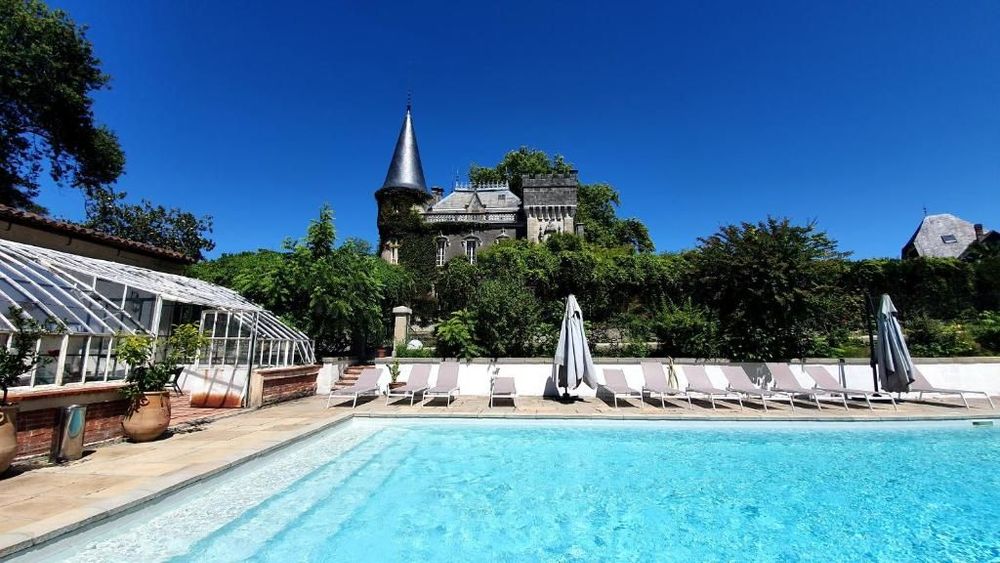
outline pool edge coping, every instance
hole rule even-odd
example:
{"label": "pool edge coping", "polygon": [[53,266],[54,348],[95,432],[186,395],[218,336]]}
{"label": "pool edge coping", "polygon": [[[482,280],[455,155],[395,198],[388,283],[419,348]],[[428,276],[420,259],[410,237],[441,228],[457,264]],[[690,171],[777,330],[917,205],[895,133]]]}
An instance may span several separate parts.
{"label": "pool edge coping", "polygon": [[346,412],[332,419],[318,422],[296,435],[277,443],[265,443],[261,449],[224,461],[220,465],[192,475],[184,475],[188,470],[179,470],[180,478],[157,490],[135,489],[146,494],[125,493],[116,498],[96,502],[67,512],[93,513],[70,522],[36,533],[19,532],[20,527],[0,534],[0,558],[6,558],[53,541],[81,529],[141,508],[145,504],[171,494],[232,469],[296,444],[326,430],[356,419],[441,419],[494,420],[515,419],[538,420],[676,421],[703,422],[708,421],[737,422],[828,422],[832,423],[881,422],[930,422],[990,420],[1000,420],[1000,412],[987,413],[969,413],[962,415],[886,415],[858,417],[848,416],[821,417],[757,415],[675,415],[619,414],[596,416],[592,414],[524,413],[491,413],[487,412],[467,413],[434,412],[366,413]]}

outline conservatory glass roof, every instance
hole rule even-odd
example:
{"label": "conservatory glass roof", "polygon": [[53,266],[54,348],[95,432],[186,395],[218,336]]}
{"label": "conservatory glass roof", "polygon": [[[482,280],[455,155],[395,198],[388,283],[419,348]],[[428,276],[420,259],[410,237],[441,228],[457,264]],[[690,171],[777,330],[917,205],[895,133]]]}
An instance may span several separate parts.
{"label": "conservatory glass roof", "polygon": [[98,259],[81,256],[0,239],[0,332],[9,332],[14,328],[7,316],[9,307],[15,305],[43,324],[57,323],[69,334],[101,334],[155,332],[148,314],[143,320],[141,306],[125,307],[131,301],[160,303],[167,301],[190,304],[206,309],[256,313],[256,331],[261,338],[310,341],[304,333],[285,324],[274,315],[229,289],[196,279]]}

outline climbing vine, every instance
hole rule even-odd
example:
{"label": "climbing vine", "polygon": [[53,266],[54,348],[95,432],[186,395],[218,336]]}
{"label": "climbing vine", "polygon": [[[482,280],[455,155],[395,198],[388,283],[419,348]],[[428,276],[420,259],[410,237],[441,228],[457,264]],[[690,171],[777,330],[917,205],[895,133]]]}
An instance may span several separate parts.
{"label": "climbing vine", "polygon": [[380,190],[375,194],[379,209],[378,223],[380,251],[388,241],[396,241],[399,245],[398,262],[410,272],[416,284],[414,301],[411,305],[417,318],[434,319],[438,312],[432,294],[432,286],[440,275],[436,263],[436,238],[443,235],[460,235],[482,230],[489,225],[471,222],[426,223],[418,210],[426,207],[432,196],[425,192],[409,189],[388,188]]}

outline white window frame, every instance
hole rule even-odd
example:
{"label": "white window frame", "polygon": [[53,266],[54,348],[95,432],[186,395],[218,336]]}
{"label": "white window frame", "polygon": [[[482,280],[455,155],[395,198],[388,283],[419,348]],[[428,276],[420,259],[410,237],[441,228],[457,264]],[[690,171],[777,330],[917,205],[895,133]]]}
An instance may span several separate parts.
{"label": "white window frame", "polygon": [[442,267],[446,265],[446,260],[448,241],[446,237],[438,237],[436,240],[436,245],[435,262],[437,267]]}

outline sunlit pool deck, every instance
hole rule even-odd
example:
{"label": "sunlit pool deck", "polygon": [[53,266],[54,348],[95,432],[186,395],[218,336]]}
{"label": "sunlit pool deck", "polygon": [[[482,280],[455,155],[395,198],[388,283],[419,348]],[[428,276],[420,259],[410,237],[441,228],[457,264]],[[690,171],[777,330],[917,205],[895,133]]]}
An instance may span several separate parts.
{"label": "sunlit pool deck", "polygon": [[352,410],[349,402],[326,409],[326,397],[311,397],[200,424],[179,427],[164,439],[144,444],[117,443],[99,447],[80,460],[65,465],[15,470],[0,482],[0,504],[6,516],[0,523],[0,557],[7,555],[122,512],[157,497],[294,442],[351,417],[562,418],[601,419],[850,421],[973,419],[1000,419],[1000,410],[990,410],[984,401],[972,401],[971,411],[957,402],[901,403],[897,412],[888,404],[877,404],[872,412],[861,403],[853,403],[848,412],[835,403],[825,404],[821,411],[800,401],[793,412],[787,405],[773,404],[765,414],[759,403],[749,403],[742,412],[735,402],[721,402],[714,412],[708,403],[698,402],[691,408],[677,400],[660,409],[658,400],[640,409],[633,400],[616,409],[600,399],[591,398],[567,404],[537,397],[518,398],[516,410],[508,401],[491,408],[486,397],[464,396],[446,407],[443,399],[422,407],[402,401],[386,406],[384,398],[370,399]]}

